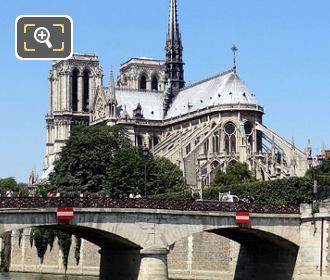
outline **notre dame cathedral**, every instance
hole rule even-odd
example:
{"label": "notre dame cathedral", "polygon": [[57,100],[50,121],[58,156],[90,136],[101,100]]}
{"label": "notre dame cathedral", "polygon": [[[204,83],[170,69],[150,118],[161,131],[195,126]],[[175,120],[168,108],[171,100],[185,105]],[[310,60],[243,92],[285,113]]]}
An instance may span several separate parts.
{"label": "notre dame cathedral", "polygon": [[[72,127],[76,125],[119,125],[127,127],[132,143],[139,146],[145,145],[156,155],[167,157],[182,169],[188,185],[195,189],[209,185],[218,169],[225,170],[228,165],[238,161],[247,163],[250,169],[258,179],[267,180],[292,176],[303,176],[310,166],[311,148],[310,142],[305,151],[301,151],[292,143],[285,140],[263,124],[264,109],[258,102],[255,95],[251,92],[239,77],[236,69],[235,58],[233,68],[209,78],[188,86],[185,85],[184,75],[183,48],[179,27],[176,0],[170,0],[170,15],[165,50],[165,60],[157,60],[146,58],[133,58],[122,64],[116,82],[111,71],[109,85],[103,85],[103,70],[96,55],[76,54],[69,60],[53,62],[49,77],[50,85],[49,112],[46,117],[47,133],[46,153],[43,178],[46,178],[53,168],[53,163],[70,134]],[[233,47],[234,54],[237,49]]]}

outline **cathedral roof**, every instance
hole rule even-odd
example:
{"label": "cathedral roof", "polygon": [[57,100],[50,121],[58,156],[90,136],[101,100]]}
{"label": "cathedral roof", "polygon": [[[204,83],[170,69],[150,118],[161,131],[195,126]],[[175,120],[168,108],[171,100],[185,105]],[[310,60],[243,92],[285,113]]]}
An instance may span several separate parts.
{"label": "cathedral roof", "polygon": [[[221,109],[231,108],[232,105],[239,105],[242,110],[246,107],[254,109],[259,106],[255,95],[248,89],[244,83],[238,76],[234,70],[230,70],[182,89],[177,95],[168,109],[165,119],[169,119],[195,112],[208,108],[217,107]],[[135,111],[140,103],[141,106],[141,118],[148,120],[164,120],[164,97],[163,93],[152,91],[144,91],[115,88],[115,96],[119,116],[126,107],[125,118],[135,118],[134,109]],[[103,95],[104,108],[111,99],[109,95],[109,88],[105,87],[99,93],[95,95],[95,100],[99,99],[98,94],[107,94],[106,98]],[[93,109],[96,106],[94,101]]]}
{"label": "cathedral roof", "polygon": [[137,108],[138,104],[141,104],[142,110],[143,118],[149,120],[163,120],[163,98],[161,93],[142,91],[128,90],[120,89],[116,89],[116,95],[118,106],[122,106],[122,110],[126,105],[126,110],[130,118],[133,118],[133,111]]}
{"label": "cathedral roof", "polygon": [[214,106],[243,104],[250,105],[258,105],[256,97],[246,86],[242,80],[237,75],[233,69],[208,79],[199,82],[185,88],[180,91],[173,101],[167,113],[166,118],[167,119],[183,115]]}

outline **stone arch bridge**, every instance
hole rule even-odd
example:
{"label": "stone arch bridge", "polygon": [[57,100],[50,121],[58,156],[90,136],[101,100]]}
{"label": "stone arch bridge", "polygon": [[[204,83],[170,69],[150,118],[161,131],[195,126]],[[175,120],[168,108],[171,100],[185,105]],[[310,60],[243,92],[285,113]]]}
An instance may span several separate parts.
{"label": "stone arch bridge", "polygon": [[[177,201],[134,199],[117,200],[106,198],[102,199],[96,198],[73,199],[69,198],[1,198],[0,203],[0,234],[9,231],[30,227],[40,226],[65,231],[81,237],[101,247],[100,280],[127,280],[131,279],[146,280],[168,280],[167,257],[169,250],[176,242],[193,234],[201,232],[211,232],[231,239],[238,242],[246,248],[246,253],[238,261],[235,273],[234,279],[255,279],[274,279],[288,280],[292,278],[297,269],[297,259],[302,246],[302,215],[298,207],[279,207],[213,202],[198,202],[193,200]],[[56,221],[56,211],[58,206],[65,207],[74,206],[74,220],[67,222]],[[250,211],[250,224],[244,226],[235,224],[235,211]],[[305,218],[307,222],[312,222],[315,217],[308,214]]]}

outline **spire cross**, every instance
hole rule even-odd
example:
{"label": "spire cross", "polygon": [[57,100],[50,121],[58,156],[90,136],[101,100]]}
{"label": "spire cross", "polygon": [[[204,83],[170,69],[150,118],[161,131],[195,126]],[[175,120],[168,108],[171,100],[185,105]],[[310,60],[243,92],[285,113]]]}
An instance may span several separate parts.
{"label": "spire cross", "polygon": [[238,49],[235,44],[234,44],[231,49],[233,52],[233,68],[236,73],[236,53],[238,50]]}

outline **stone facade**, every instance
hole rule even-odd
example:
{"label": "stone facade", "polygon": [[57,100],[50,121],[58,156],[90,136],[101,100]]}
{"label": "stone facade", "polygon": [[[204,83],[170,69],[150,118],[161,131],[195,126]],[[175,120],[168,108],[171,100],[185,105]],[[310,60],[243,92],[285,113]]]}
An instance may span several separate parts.
{"label": "stone facade", "polygon": [[89,122],[90,100],[94,98],[93,94],[95,93],[98,86],[102,85],[103,71],[99,64],[98,57],[91,55],[85,55],[75,54],[71,60],[54,62],[49,77],[50,88],[49,89],[49,111],[46,117],[46,127],[47,131],[46,140],[46,155],[44,163],[44,171],[43,178],[47,177],[52,168],[52,165],[64,144],[65,140],[69,137],[71,129],[74,125],[87,125]]}
{"label": "stone facade", "polygon": [[122,64],[120,68],[120,74],[117,79],[117,86],[122,89],[136,90],[157,91],[163,91],[165,82],[165,61],[159,60],[155,60],[151,58],[133,58],[128,61]]}

